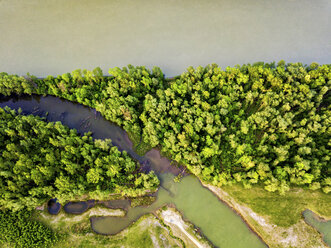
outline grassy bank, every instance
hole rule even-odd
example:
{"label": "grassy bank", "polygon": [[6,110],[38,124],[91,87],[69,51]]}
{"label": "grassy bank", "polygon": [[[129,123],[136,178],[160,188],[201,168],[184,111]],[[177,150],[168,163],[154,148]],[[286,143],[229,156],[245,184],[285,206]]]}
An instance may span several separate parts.
{"label": "grassy bank", "polygon": [[[73,247],[82,247],[86,248],[93,247],[152,247],[182,247],[181,242],[178,240],[171,237],[167,228],[161,225],[156,217],[151,214],[145,215],[132,225],[118,234],[113,236],[108,236],[95,234],[91,228],[89,218],[91,216],[90,211],[80,215],[66,214],[62,209],[59,214],[55,216],[48,214],[47,211],[35,211],[34,218],[49,226],[58,233],[60,234],[60,241],[55,244],[54,247],[70,248]],[[109,215],[116,216],[123,216],[123,211],[121,210],[106,209]],[[98,216],[101,209],[105,209],[101,207],[94,209],[92,208],[94,215]]]}
{"label": "grassy bank", "polygon": [[270,247],[281,248],[300,247],[304,248],[309,247],[328,247],[323,242],[320,234],[313,228],[305,223],[302,217],[302,212],[307,208],[312,210],[323,217],[330,218],[331,214],[330,203],[331,205],[331,196],[318,191],[312,191],[307,189],[297,188],[292,189],[284,195],[265,191],[262,187],[256,186],[250,189],[246,189],[239,185],[233,185],[220,188],[209,186],[207,187],[211,190],[237,212],[248,224],[265,242]]}
{"label": "grassy bank", "polygon": [[[174,209],[166,206],[160,209],[153,214],[147,214],[143,216],[126,229],[115,235],[101,235],[94,233],[91,227],[89,218],[92,216],[125,216],[125,211],[118,209],[111,209],[98,205],[81,214],[68,214],[61,208],[59,215],[52,215],[48,213],[46,209],[38,211],[34,211],[33,219],[39,221],[54,230],[59,236],[59,240],[53,247],[69,248],[70,247],[123,247],[127,248],[146,247],[197,247],[196,243],[200,247],[213,247],[205,238],[201,236],[192,224],[184,221],[180,213]],[[137,200],[137,204],[142,202]]]}
{"label": "grassy bank", "polygon": [[296,188],[292,189],[284,195],[279,194],[266,191],[261,187],[253,187],[250,189],[245,189],[240,185],[234,185],[230,186],[226,186],[222,188],[234,198],[239,203],[244,204],[251,208],[256,213],[264,216],[268,216],[268,219],[273,223],[279,226],[288,227],[296,223],[302,219],[302,213],[305,209],[309,209],[318,214],[327,218],[331,218],[331,210],[330,206],[331,202],[331,195],[322,193],[321,191],[313,191],[308,189]]}

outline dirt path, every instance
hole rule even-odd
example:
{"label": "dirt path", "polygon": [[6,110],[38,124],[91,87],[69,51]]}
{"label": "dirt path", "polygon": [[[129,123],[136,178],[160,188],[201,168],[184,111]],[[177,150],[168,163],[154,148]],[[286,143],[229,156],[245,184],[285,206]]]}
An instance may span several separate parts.
{"label": "dirt path", "polygon": [[[198,240],[196,237],[188,232],[187,231],[190,227],[184,222],[180,214],[170,209],[165,209],[167,210],[162,210],[160,213],[161,218],[162,218],[166,225],[168,225],[171,227],[175,226],[197,247],[200,248],[202,248],[211,247],[207,245]],[[175,236],[177,234],[176,232]]]}

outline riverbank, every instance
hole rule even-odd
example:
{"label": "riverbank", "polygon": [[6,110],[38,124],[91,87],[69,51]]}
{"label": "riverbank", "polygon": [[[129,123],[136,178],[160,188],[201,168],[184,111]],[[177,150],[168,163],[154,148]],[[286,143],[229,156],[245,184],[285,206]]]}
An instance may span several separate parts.
{"label": "riverbank", "polygon": [[[284,196],[265,191],[262,187],[254,187],[250,189],[244,189],[241,185],[236,185],[220,188],[211,185],[203,184],[241,216],[242,218],[249,226],[270,248],[311,247],[329,247],[323,242],[321,234],[318,231],[307,224],[303,219],[301,214],[305,209],[305,205],[323,216],[331,216],[331,210],[327,207],[331,200],[325,199],[323,205],[323,199],[331,197],[320,192],[297,189],[293,189]],[[297,200],[303,203],[297,205]]]}
{"label": "riverbank", "polygon": [[65,213],[62,208],[58,215],[50,215],[46,209],[42,210],[36,210],[34,214],[35,219],[49,226],[55,231],[60,234],[61,239],[56,243],[54,247],[68,248],[73,246],[78,247],[133,247],[131,248],[140,247],[196,247],[203,248],[212,247],[205,238],[200,235],[193,225],[183,220],[180,213],[174,209],[166,206],[155,211],[154,214],[147,214],[141,217],[126,229],[115,235],[100,235],[95,233],[91,228],[89,221],[90,216],[114,216],[121,217],[125,215],[125,211],[118,209],[106,209],[103,207],[95,206],[82,214],[76,215]]}
{"label": "riverbank", "polygon": [[[310,230],[301,228],[300,223],[299,227],[293,225],[300,220],[302,211],[298,211],[293,214],[283,213],[283,215],[278,214],[276,215],[268,214],[268,210],[273,211],[278,208],[280,203],[283,204],[283,201],[288,197],[288,202],[292,204],[284,207],[289,209],[301,202],[306,191],[302,189],[298,189],[297,191],[291,191],[285,194],[283,198],[276,193],[269,193],[262,189],[258,191],[253,189],[247,190],[243,189],[240,185],[232,185],[231,188],[223,187],[230,191],[234,202],[233,205],[235,210],[242,215],[243,219],[249,224],[251,228],[263,238],[270,247],[280,247],[293,246],[300,247],[298,243],[302,239],[311,243],[306,243],[306,245],[319,245],[319,243],[312,243],[311,240],[317,240],[316,236],[312,235],[305,235],[298,236],[297,234],[305,234],[310,233]],[[42,102],[46,99],[42,98],[38,104],[42,107],[40,111],[46,106],[54,101],[59,102],[58,107],[59,115],[64,116],[60,121],[67,121],[69,125],[80,127],[80,119],[78,118],[73,121],[73,115],[70,113],[77,113],[77,108],[81,111],[85,111],[83,107],[79,105],[72,106],[72,103],[65,102],[61,102],[57,98],[56,100],[51,97],[47,97],[48,102]],[[95,134],[101,138],[107,137],[108,134],[115,143],[123,145],[126,149],[128,147],[133,157],[137,157],[131,149],[123,140],[124,135],[120,136],[116,136],[113,138],[115,127],[109,127],[107,121],[100,125],[101,118],[91,122],[90,129],[92,130],[98,130]],[[171,166],[169,160],[159,155],[161,154],[153,154],[158,151],[154,149],[154,153],[150,154],[153,156],[146,156],[143,161],[141,157],[140,160],[151,165],[154,165],[156,169],[160,169],[160,165],[168,165]],[[182,188],[188,191],[182,191],[181,198],[184,198],[192,192],[197,193],[201,187],[200,182],[198,189],[193,189],[192,186],[196,184],[189,184],[191,185]],[[327,195],[317,191],[310,193],[314,195],[320,194],[319,203],[324,201],[326,205],[331,202]],[[309,208],[324,216],[328,215],[327,208],[324,208],[315,210],[316,206],[313,203]],[[176,186],[168,185],[169,190],[167,192],[176,192]],[[199,203],[200,198],[194,200],[189,204],[191,209],[193,204],[194,205]],[[183,199],[179,202],[184,207],[190,199]],[[48,117],[57,118],[56,112],[51,112]],[[315,199],[313,196],[304,200],[310,202]],[[296,201],[293,201],[293,196],[290,195],[294,192],[297,198]],[[62,115],[63,111],[63,107],[64,103],[66,108],[66,114]],[[101,132],[100,134],[99,130],[109,130],[109,133]],[[275,236],[274,233],[270,237],[270,232],[275,232],[274,229],[277,231]],[[215,214],[208,212],[208,214],[215,218]],[[201,222],[191,221],[199,226]],[[220,228],[213,228],[218,230],[218,232],[223,234]],[[79,221],[83,221],[84,217],[76,220]],[[27,104],[23,104],[22,107],[27,108]],[[292,218],[298,215],[298,220]],[[204,221],[205,217],[197,221]],[[164,180],[169,183],[173,180]],[[188,178],[188,177],[183,179],[184,183]],[[79,117],[84,116],[81,112]],[[85,216],[87,221],[88,224],[88,216]],[[201,194],[205,197],[207,193]],[[70,120],[65,116],[70,116]],[[292,225],[292,229],[287,228]],[[210,210],[210,204],[207,209]],[[258,200],[255,195],[259,196]],[[168,201],[167,197],[164,201]],[[207,198],[203,198],[205,202]],[[17,105],[20,105],[17,100]],[[163,169],[160,172],[164,173]],[[196,207],[201,210],[201,207]],[[185,216],[185,211],[182,212]],[[197,214],[199,211],[195,211]],[[186,218],[190,220],[192,218]],[[163,167],[168,168],[167,166]]]}
{"label": "riverbank", "polygon": [[179,212],[174,208],[169,207],[165,207],[156,211],[157,216],[162,220],[165,225],[169,226],[173,234],[181,239],[185,243],[186,247],[192,247],[205,248],[209,248],[213,247],[212,244],[198,233],[193,224],[184,221],[180,212]]}
{"label": "riverbank", "polygon": [[[80,134],[91,130],[93,139],[111,139],[113,144],[117,146],[119,150],[128,152],[132,157],[156,172],[161,182],[161,186],[158,192],[158,201],[149,207],[143,207],[138,209],[134,208],[132,214],[128,213],[126,217],[122,218],[99,218],[105,220],[109,223],[103,223],[100,233],[109,234],[115,234],[128,227],[140,217],[145,214],[153,212],[164,204],[170,203],[174,203],[187,220],[194,224],[202,230],[203,234],[217,246],[240,247],[262,247],[263,245],[254,234],[252,234],[239,217],[218,200],[210,191],[202,187],[198,179],[192,176],[184,177],[178,184],[173,181],[174,176],[166,172],[170,171],[175,174],[174,168],[179,174],[182,170],[172,165],[168,159],[160,155],[158,151],[154,149],[143,157],[138,156],[133,150],[127,139],[127,135],[122,129],[99,116],[94,118],[95,114],[87,107],[51,96],[43,97],[32,96],[15,100],[8,99],[1,103],[2,106],[9,106],[16,109],[21,108],[24,114],[32,114],[43,116],[48,112],[47,121],[55,121],[59,120],[65,125],[71,128],[76,128]],[[88,130],[81,126],[81,122],[89,117],[89,121]],[[231,234],[236,232],[241,244],[231,238]],[[81,199],[97,199],[90,195],[84,195]]]}
{"label": "riverbank", "polygon": [[324,242],[329,246],[331,246],[331,219],[327,220],[318,215],[310,210],[309,211],[308,209],[303,212],[304,221],[309,225],[316,229],[321,235]]}
{"label": "riverbank", "polygon": [[66,213],[63,209],[56,215],[52,215],[48,213],[46,209],[38,214],[41,217],[45,219],[49,219],[49,223],[51,226],[55,223],[59,222],[68,223],[77,223],[84,220],[88,220],[90,217],[95,216],[113,216],[121,217],[125,216],[125,211],[121,209],[111,209],[101,206],[94,206],[85,212],[81,214],[70,214]]}

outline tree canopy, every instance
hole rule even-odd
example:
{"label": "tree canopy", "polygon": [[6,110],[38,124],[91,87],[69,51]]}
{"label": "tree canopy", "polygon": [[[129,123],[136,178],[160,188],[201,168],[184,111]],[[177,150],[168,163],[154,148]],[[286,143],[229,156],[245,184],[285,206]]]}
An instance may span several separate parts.
{"label": "tree canopy", "polygon": [[[143,67],[114,68],[109,70],[110,76],[103,76],[99,67],[93,71],[79,70],[56,77],[50,76],[44,79],[37,79],[31,76],[21,77],[4,73],[0,74],[0,93],[5,95],[16,94],[51,94],[95,108],[107,119],[121,126],[128,132],[135,144],[145,144],[146,148],[156,147],[179,163],[185,165],[193,173],[203,180],[218,186],[239,182],[248,187],[253,184],[262,183],[268,191],[286,192],[292,184],[317,189],[321,189],[326,193],[331,191],[330,145],[331,124],[330,103],[331,65],[319,65],[314,63],[307,67],[299,63],[285,64],[282,60],[278,65],[261,63],[238,66],[224,70],[214,64],[205,67],[189,68],[180,76],[167,81],[160,69],[156,67],[151,71]],[[99,174],[94,169],[90,174]]]}
{"label": "tree canopy", "polygon": [[6,107],[0,109],[0,205],[2,209],[20,210],[25,208],[31,210],[40,205],[51,198],[56,198],[62,203],[87,194],[92,198],[98,199],[107,198],[111,194],[115,193],[130,196],[142,195],[149,191],[155,191],[159,182],[153,172],[146,174],[139,172],[139,166],[125,151],[121,153],[116,147],[112,146],[110,140],[93,140],[90,133],[80,136],[75,129],[70,129],[59,122],[54,123],[48,122],[37,116],[29,115],[22,115]]}
{"label": "tree canopy", "polygon": [[5,245],[5,247],[20,247],[24,248],[45,247],[51,247],[58,239],[58,235],[53,232],[50,228],[43,224],[37,221],[31,219],[31,212],[27,211],[11,212],[13,211],[0,211],[0,245]]}

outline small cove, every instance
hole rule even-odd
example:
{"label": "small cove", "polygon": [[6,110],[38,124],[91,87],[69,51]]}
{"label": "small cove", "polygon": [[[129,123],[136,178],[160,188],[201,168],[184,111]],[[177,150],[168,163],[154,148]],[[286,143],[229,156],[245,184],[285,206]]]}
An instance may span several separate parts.
{"label": "small cove", "polygon": [[[161,184],[157,196],[157,200],[152,204],[146,207],[142,206],[133,208],[128,207],[127,213],[125,217],[95,217],[91,218],[91,224],[93,229],[100,234],[114,234],[124,229],[144,214],[151,213],[164,205],[169,204],[175,205],[178,210],[182,213],[185,219],[191,222],[202,231],[202,232],[216,247],[246,247],[251,248],[266,247],[264,243],[254,234],[238,215],[222,202],[210,191],[202,186],[198,179],[192,175],[186,176],[182,179],[180,183],[175,183],[173,178],[183,170],[171,165],[167,158],[162,157],[156,149],[147,152],[145,156],[140,156],[135,153],[125,131],[119,127],[107,121],[98,113],[94,110],[75,103],[50,96],[45,97],[31,96],[20,97],[2,98],[0,102],[0,107],[10,106],[13,109],[21,108],[24,114],[32,114],[45,117],[49,121],[60,121],[71,128],[75,128],[80,133],[91,131],[93,138],[101,139],[110,138],[113,144],[117,146],[121,151],[126,151],[135,159],[148,168],[154,170],[160,180]],[[89,208],[89,204],[70,203],[69,208],[76,213]],[[68,209],[68,204],[63,207]]]}
{"label": "small cove", "polygon": [[87,200],[89,201],[74,202],[70,202],[64,205],[64,207],[63,207],[65,212],[75,214],[80,214],[95,206],[95,201],[93,200]]}
{"label": "small cove", "polygon": [[47,206],[48,204],[47,208],[48,206],[48,211],[49,213],[54,215],[58,214],[61,208],[61,204],[57,202],[57,199],[52,199],[48,202]]}
{"label": "small cove", "polygon": [[310,210],[309,211],[308,209],[303,212],[303,216],[306,223],[307,223],[316,229],[317,229],[318,232],[322,234],[324,242],[329,246],[331,247],[331,220],[325,220]]}

